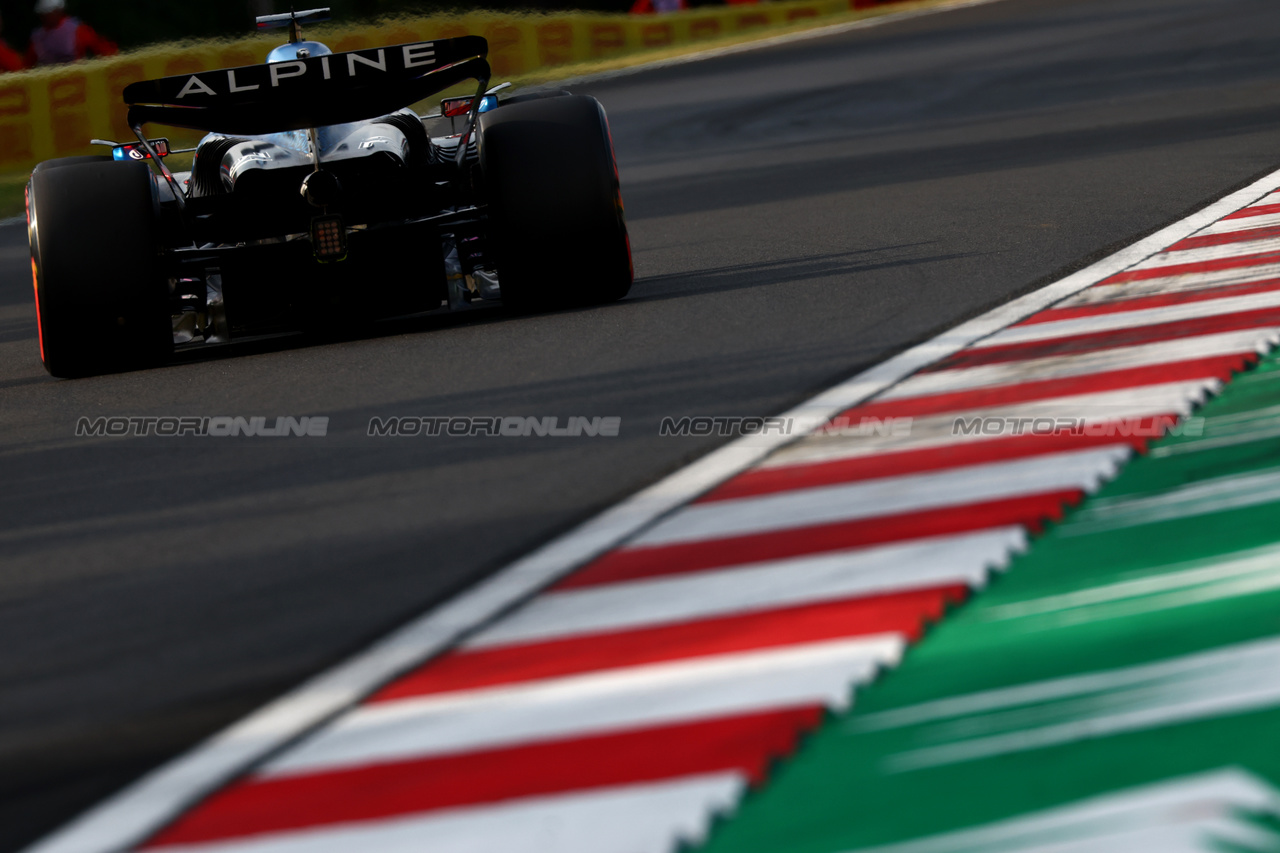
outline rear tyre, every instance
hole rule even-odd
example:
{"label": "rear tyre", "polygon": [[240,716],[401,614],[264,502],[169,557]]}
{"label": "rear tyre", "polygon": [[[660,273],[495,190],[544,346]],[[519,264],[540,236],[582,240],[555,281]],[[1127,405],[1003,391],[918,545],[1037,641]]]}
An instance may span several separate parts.
{"label": "rear tyre", "polygon": [[550,98],[573,95],[570,91],[565,89],[547,91],[529,92],[514,95],[501,101],[504,106],[536,100],[544,100]]}
{"label": "rear tyre", "polygon": [[631,256],[615,159],[604,110],[596,99],[585,96],[561,96],[507,105],[481,116],[479,151],[491,227],[490,252],[495,260],[504,304],[516,311],[525,311],[601,303],[619,299],[627,294],[633,279]]}
{"label": "rear tyre", "polygon": [[34,167],[33,173],[69,166],[90,163],[112,162],[112,157],[104,155],[85,155],[61,158],[42,161]]}
{"label": "rear tyre", "polygon": [[27,188],[28,227],[42,361],[50,374],[61,377],[82,376],[162,364],[172,351],[172,331],[166,283],[159,268],[155,187],[149,168],[143,163],[96,162],[69,163],[35,170]]}

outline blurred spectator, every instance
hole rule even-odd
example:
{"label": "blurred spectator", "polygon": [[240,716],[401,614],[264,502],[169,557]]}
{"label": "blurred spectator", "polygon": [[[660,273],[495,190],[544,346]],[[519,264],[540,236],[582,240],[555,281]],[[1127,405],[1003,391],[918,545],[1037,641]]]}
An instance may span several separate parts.
{"label": "blurred spectator", "polygon": [[33,31],[26,58],[28,65],[46,65],[69,62],[88,57],[114,55],[119,51],[114,43],[99,36],[91,27],[65,12],[65,0],[38,0],[35,11],[41,17],[41,26]]}
{"label": "blurred spectator", "polygon": [[[0,71],[15,71],[22,70],[25,66],[24,60],[19,53],[12,49],[6,41],[0,38]],[[0,18],[0,34],[3,30],[3,22]]]}
{"label": "blurred spectator", "polygon": [[686,0],[636,0],[630,9],[630,14],[645,14],[671,12],[683,10],[688,8]]}

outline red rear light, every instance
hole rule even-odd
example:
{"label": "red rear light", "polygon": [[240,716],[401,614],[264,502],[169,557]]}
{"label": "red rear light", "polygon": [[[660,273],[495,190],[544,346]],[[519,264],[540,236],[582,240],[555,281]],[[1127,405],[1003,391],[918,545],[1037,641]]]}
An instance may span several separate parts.
{"label": "red rear light", "polygon": [[344,259],[347,253],[346,232],[344,221],[340,215],[317,217],[312,220],[311,237],[313,252],[316,259],[322,262],[335,261]]}
{"label": "red rear light", "polygon": [[446,117],[453,117],[465,115],[470,111],[473,102],[473,98],[469,97],[443,99],[441,103],[442,115]]}
{"label": "red rear light", "polygon": [[[117,146],[112,150],[113,159],[117,161],[150,159],[150,155],[140,143],[130,143]],[[163,158],[169,155],[169,142],[167,138],[148,139],[157,156]]]}

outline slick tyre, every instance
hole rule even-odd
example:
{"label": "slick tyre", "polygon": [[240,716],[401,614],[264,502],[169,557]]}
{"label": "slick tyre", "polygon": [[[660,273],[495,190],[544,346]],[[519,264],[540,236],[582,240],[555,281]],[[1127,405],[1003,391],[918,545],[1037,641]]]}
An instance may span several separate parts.
{"label": "slick tyre", "polygon": [[97,163],[112,162],[112,157],[103,155],[85,155],[53,159],[40,162],[33,170],[33,174],[47,170],[88,163]]}
{"label": "slick tyre", "polygon": [[593,97],[568,95],[509,104],[481,116],[479,144],[480,163],[491,225],[490,251],[495,259],[504,304],[518,312],[602,303],[619,299],[627,294],[633,278],[630,250],[616,165],[604,109]]}
{"label": "slick tyre", "polygon": [[28,225],[41,357],[47,371],[57,377],[76,377],[156,365],[165,362],[173,348],[166,282],[158,265],[156,190],[149,168],[143,163],[90,162],[59,164],[34,171],[27,188]]}

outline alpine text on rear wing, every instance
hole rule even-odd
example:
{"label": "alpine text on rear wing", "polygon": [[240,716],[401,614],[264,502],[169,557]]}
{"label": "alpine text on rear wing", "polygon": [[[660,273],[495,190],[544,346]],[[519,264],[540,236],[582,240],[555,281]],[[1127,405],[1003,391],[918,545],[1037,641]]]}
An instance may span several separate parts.
{"label": "alpine text on rear wing", "polygon": [[294,60],[187,74],[134,83],[124,89],[131,127],[150,122],[202,130],[245,135],[301,129],[361,120],[392,112],[469,79],[488,81],[487,40],[477,36],[462,37],[317,56],[304,56]]}

